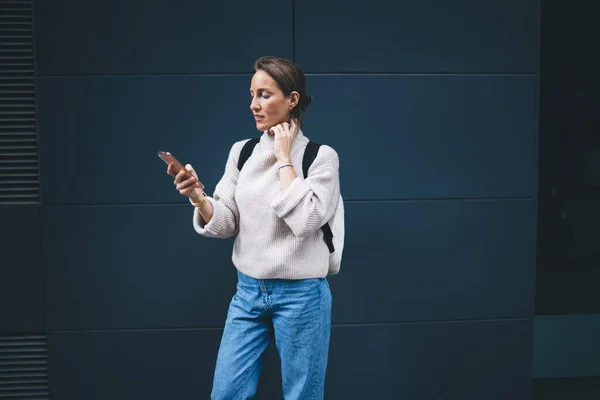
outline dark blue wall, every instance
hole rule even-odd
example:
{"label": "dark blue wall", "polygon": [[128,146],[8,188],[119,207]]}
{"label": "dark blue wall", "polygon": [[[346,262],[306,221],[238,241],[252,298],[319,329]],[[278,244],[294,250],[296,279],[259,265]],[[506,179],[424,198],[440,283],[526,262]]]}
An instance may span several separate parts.
{"label": "dark blue wall", "polygon": [[[176,191],[155,151],[168,150],[195,167],[211,193],[222,172],[232,142],[256,135],[247,97],[253,60],[264,54],[293,58],[308,74],[308,90],[314,97],[306,120],[305,135],[338,149],[341,160],[342,192],[347,203],[346,246],[341,274],[330,280],[334,298],[333,327],[326,399],[530,399],[535,256],[539,0],[507,0],[500,2],[425,0],[411,2],[286,0],[207,2],[46,0],[35,4],[37,92],[42,192],[41,214],[24,210],[31,225],[21,233],[33,249],[12,291],[27,298],[9,317],[6,330],[44,329],[48,332],[51,397],[61,400],[199,398],[208,396],[221,331],[236,279],[230,259],[232,241],[201,238],[191,228],[192,209]],[[278,360],[271,349],[259,391],[262,399],[279,397]],[[20,259],[17,248],[8,258],[9,264]]]}
{"label": "dark blue wall", "polygon": [[537,274],[536,281],[534,355],[534,395],[545,400],[565,399],[574,400],[600,399],[600,292],[597,287],[600,277],[600,136],[598,132],[600,100],[600,59],[593,50],[600,46],[600,26],[598,22],[600,2],[591,0],[544,0],[542,11],[540,95],[540,153]]}

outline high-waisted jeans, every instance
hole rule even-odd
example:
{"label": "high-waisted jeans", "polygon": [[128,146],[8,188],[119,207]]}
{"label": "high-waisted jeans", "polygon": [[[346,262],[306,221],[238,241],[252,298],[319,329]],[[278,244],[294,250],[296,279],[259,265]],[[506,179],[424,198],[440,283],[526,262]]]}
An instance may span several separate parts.
{"label": "high-waisted jeans", "polygon": [[284,280],[276,279],[258,280],[238,272],[237,290],[231,301],[217,359],[211,400],[240,400],[251,399],[255,395],[262,366],[263,355],[270,342],[274,339],[281,363],[283,394],[285,400],[296,400],[323,399],[330,334],[331,314],[331,293],[326,278],[297,280]]}

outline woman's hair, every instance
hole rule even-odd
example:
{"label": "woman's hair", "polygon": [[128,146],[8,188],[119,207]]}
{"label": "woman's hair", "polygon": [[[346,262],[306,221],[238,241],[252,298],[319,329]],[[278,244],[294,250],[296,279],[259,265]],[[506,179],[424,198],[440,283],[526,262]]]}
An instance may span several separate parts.
{"label": "woman's hair", "polygon": [[302,114],[306,113],[306,108],[312,100],[312,97],[306,93],[306,79],[302,70],[292,61],[282,58],[271,56],[264,56],[255,61],[254,66],[254,71],[263,70],[273,78],[286,97],[290,95],[293,90],[299,92],[299,99],[298,104],[292,109],[292,117],[297,119],[299,126],[302,121]]}

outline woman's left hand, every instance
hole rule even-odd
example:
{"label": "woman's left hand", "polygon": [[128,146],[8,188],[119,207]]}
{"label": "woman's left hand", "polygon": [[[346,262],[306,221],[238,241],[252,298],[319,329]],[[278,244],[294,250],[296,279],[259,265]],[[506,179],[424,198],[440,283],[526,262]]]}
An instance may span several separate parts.
{"label": "woman's left hand", "polygon": [[281,163],[291,163],[290,154],[294,138],[299,130],[295,120],[292,118],[290,123],[285,122],[272,127],[269,131],[273,132],[275,137],[274,142],[274,153],[277,159]]}

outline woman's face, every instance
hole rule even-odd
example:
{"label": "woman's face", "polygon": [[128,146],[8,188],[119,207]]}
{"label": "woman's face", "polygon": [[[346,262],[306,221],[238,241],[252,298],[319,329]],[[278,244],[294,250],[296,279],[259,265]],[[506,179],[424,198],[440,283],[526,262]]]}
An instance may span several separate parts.
{"label": "woman's face", "polygon": [[294,96],[285,97],[282,91],[274,80],[269,74],[262,70],[258,70],[254,75],[251,81],[250,93],[252,99],[250,107],[255,119],[257,131],[265,131],[278,124],[285,122],[289,122],[291,110],[295,104]]}

